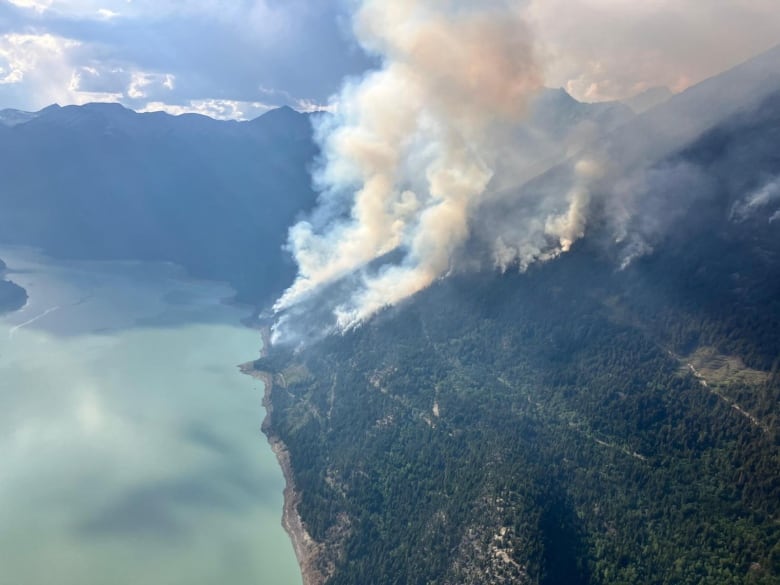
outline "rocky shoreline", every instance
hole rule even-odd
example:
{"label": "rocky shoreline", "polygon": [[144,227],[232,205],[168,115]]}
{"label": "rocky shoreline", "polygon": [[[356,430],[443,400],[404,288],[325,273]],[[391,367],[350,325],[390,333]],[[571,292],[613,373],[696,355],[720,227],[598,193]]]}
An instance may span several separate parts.
{"label": "rocky shoreline", "polygon": [[[255,370],[253,361],[239,365],[241,372],[263,382],[264,388],[263,403],[266,413],[261,428],[279,462],[285,481],[282,526],[290,537],[301,572],[303,585],[323,585],[327,578],[317,567],[317,560],[321,546],[309,535],[297,511],[300,495],[296,489],[289,453],[285,445],[273,431],[271,424],[272,407],[271,396],[273,385],[273,376],[269,373]],[[268,327],[259,327],[263,340],[261,355],[265,355],[270,343],[270,332]]]}

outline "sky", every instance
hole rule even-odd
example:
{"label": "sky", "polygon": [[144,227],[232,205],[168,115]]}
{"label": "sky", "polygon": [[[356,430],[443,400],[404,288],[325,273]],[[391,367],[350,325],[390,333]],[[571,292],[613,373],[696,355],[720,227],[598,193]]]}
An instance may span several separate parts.
{"label": "sky", "polygon": [[[346,78],[357,76],[377,63],[359,47],[352,30],[350,15],[354,0],[0,0],[0,106],[34,111],[52,103],[79,104],[94,101],[116,101],[139,111],[197,112],[220,118],[246,119],[283,104],[307,111],[327,106]],[[780,2],[768,0],[515,0],[526,12],[548,87],[563,87],[579,100],[596,101],[627,98],[652,86],[666,85],[676,92],[780,43]],[[462,0],[430,0],[434,3],[456,4]]]}

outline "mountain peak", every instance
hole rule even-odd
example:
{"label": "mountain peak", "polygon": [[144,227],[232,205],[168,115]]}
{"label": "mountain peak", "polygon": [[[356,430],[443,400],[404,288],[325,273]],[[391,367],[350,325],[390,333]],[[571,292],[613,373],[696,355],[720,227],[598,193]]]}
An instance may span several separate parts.
{"label": "mountain peak", "polygon": [[298,111],[287,105],[284,105],[270,110],[253,119],[252,122],[256,122],[262,119],[266,122],[270,120],[288,120],[298,118],[305,115]]}
{"label": "mountain peak", "polygon": [[[135,113],[134,111],[116,102],[91,102],[80,106],[83,111],[96,112],[108,114],[114,114]],[[66,107],[72,107],[71,105]]]}

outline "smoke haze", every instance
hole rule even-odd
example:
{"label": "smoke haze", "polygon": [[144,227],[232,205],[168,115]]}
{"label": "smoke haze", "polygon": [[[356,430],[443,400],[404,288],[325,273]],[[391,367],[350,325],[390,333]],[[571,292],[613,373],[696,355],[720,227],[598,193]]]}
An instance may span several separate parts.
{"label": "smoke haze", "polygon": [[[378,310],[421,290],[450,269],[453,255],[469,236],[469,215],[484,195],[493,176],[497,158],[508,136],[507,129],[522,123],[529,100],[542,86],[542,75],[534,55],[533,42],[520,10],[503,2],[483,2],[476,7],[450,0],[431,2],[408,0],[390,3],[365,0],[354,18],[355,33],[365,49],[382,57],[383,67],[358,82],[347,84],[338,99],[338,114],[318,129],[324,159],[315,179],[322,194],[320,210],[311,220],[297,224],[290,230],[289,247],[299,265],[299,278],[275,305],[278,312],[296,305],[322,286],[362,269],[360,286],[334,311],[340,327],[350,328]],[[366,265],[395,250],[402,250],[401,259],[371,272]]]}
{"label": "smoke haze", "polygon": [[[600,144],[584,147],[575,130],[554,139],[555,148],[547,148],[554,134],[539,132],[528,124],[528,114],[543,91],[544,75],[524,7],[496,0],[471,6],[457,0],[383,2],[379,0],[362,0],[352,22],[362,48],[380,58],[381,68],[348,83],[334,100],[335,115],[319,118],[315,130],[323,155],[313,175],[320,198],[316,212],[290,229],[288,247],[298,265],[298,277],[273,307],[278,317],[274,341],[288,341],[288,323],[301,314],[316,315],[341,331],[355,327],[380,310],[396,304],[457,269],[489,261],[502,270],[556,258],[586,234],[595,207],[602,215],[599,222],[611,228],[613,241],[621,248],[622,266],[652,250],[652,237],[663,230],[661,217],[644,217],[643,194],[666,181],[701,182],[690,168],[650,169],[654,164],[739,108],[754,103],[778,84],[777,50],[723,76],[724,81],[706,82],[618,130]],[[540,180],[530,180],[570,156],[568,161]]]}

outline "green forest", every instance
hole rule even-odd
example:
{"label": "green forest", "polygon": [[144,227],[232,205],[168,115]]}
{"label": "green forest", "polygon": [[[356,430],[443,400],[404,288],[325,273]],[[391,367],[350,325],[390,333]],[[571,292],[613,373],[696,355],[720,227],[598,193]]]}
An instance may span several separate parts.
{"label": "green forest", "polygon": [[754,110],[741,112],[656,166],[656,176],[676,178],[675,168],[696,180],[665,180],[642,196],[650,215],[664,215],[665,231],[642,256],[623,268],[607,231],[597,225],[565,255],[521,273],[486,271],[445,278],[398,307],[388,308],[358,328],[294,350],[275,346],[254,368],[273,374],[267,432],[287,446],[298,495],[297,510],[313,540],[326,544],[316,559],[329,585],[372,584],[692,585],[779,584],[780,572],[780,246],[775,223],[764,214],[734,218],[735,204],[776,176],[780,167],[777,139],[780,126],[780,95],[774,95]]}
{"label": "green forest", "polygon": [[[674,304],[666,302],[651,260],[623,274],[583,250],[524,274],[464,276],[443,281],[401,308],[390,309],[370,323],[346,335],[333,336],[298,354],[277,349],[254,365],[273,374],[271,431],[287,445],[301,498],[298,511],[314,540],[330,543],[331,584],[387,583],[690,584],[780,583],[780,438],[777,431],[777,408],[780,385],[774,348],[779,334],[776,322],[707,311],[724,303],[691,302],[696,291],[681,291]],[[746,349],[744,361],[729,358],[738,349]],[[630,294],[639,287],[648,294]]]}

